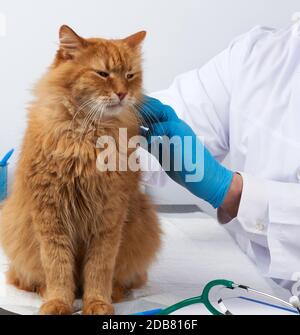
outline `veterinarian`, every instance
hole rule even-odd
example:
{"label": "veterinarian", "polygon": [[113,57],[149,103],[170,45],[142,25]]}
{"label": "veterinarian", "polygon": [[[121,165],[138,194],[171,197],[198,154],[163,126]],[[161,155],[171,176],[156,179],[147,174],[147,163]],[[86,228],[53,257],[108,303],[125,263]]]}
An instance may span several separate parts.
{"label": "veterinarian", "polygon": [[[264,27],[257,27],[237,38],[222,52],[201,68],[178,76],[169,89],[153,95],[156,99],[148,97],[142,111],[154,136],[192,136],[195,142],[198,135],[204,139],[204,152],[203,179],[199,182],[185,182],[186,171],[181,172],[169,171],[168,175],[200,198],[205,200],[218,210],[219,221],[227,228],[242,249],[257,265],[265,276],[276,278],[284,285],[294,279],[300,272],[300,15],[294,17],[294,22],[288,28],[277,30]],[[156,174],[156,184],[163,186],[167,175]],[[225,168],[221,162],[229,155],[231,170]]]}

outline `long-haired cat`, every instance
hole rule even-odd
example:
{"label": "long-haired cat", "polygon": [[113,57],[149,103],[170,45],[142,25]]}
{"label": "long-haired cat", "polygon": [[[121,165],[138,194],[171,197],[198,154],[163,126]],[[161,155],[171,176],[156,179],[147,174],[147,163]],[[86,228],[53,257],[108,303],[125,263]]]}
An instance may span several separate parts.
{"label": "long-haired cat", "polygon": [[145,283],[149,266],[154,259],[160,245],[160,230],[156,214],[146,195],[141,192],[139,187],[140,173],[132,171],[112,171],[100,172],[95,165],[100,149],[96,147],[97,139],[103,135],[113,137],[117,142],[116,151],[119,146],[119,128],[127,129],[129,138],[139,133],[139,122],[135,107],[142,99],[141,43],[145,36],[145,32],[140,32],[124,39],[110,40],[92,38],[84,39],[67,26],[62,26],[60,30],[60,46],[53,63],[34,91],[36,97],[29,109],[28,125],[17,168],[12,193],[4,206],[0,228],[1,243],[10,261],[9,269],[7,274],[8,282],[24,290],[35,291],[41,294],[45,300],[40,310],[40,314],[70,314],[76,292],[80,289],[83,295],[83,314],[110,314],[114,311],[111,302],[122,298],[129,289],[139,287]]}

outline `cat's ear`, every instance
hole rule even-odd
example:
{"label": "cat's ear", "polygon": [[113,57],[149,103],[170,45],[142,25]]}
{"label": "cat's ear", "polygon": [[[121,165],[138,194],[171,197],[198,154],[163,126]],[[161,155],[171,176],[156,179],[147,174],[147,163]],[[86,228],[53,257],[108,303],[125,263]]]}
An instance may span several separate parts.
{"label": "cat's ear", "polygon": [[70,59],[74,57],[86,44],[86,41],[81,37],[74,32],[71,28],[66,25],[62,25],[59,31],[60,47],[60,49],[62,57],[66,59]]}
{"label": "cat's ear", "polygon": [[139,47],[145,38],[146,36],[146,31],[141,31],[128,37],[124,39],[124,42],[128,44],[131,48],[134,48]]}

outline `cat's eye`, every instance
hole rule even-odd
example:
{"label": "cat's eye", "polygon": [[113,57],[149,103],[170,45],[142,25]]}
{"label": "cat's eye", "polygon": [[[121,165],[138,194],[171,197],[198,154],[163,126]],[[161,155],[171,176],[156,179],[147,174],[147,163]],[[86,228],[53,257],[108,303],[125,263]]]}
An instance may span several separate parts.
{"label": "cat's eye", "polygon": [[126,76],[128,80],[132,79],[134,76],[134,74],[130,73],[129,72]]}
{"label": "cat's eye", "polygon": [[97,71],[97,74],[102,77],[104,78],[108,78],[109,77],[109,73],[108,73],[104,71]]}

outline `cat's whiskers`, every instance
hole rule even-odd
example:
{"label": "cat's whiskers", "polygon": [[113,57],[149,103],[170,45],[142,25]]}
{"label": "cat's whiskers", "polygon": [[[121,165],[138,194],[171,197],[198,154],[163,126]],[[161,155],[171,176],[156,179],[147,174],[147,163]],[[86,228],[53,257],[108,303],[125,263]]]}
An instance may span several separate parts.
{"label": "cat's whiskers", "polygon": [[[93,101],[92,105],[91,105],[89,110],[88,113],[90,112],[94,112],[95,109],[97,109],[99,103],[98,103],[97,99],[93,99]],[[82,128],[84,132],[88,121],[90,120],[86,117],[85,120],[84,120],[81,128]]]}
{"label": "cat's whiskers", "polygon": [[93,98],[90,98],[79,106],[78,109],[74,115],[70,123],[70,130],[72,127],[73,123],[78,115],[79,115],[79,113],[85,109],[85,108],[90,106],[93,102]]}
{"label": "cat's whiskers", "polygon": [[[95,100],[93,101],[93,105],[92,107],[88,113],[87,117],[86,117],[82,126],[82,130],[80,140],[80,144],[85,134],[93,123],[95,123],[96,119],[96,117],[99,113],[99,111],[102,107],[106,107],[103,103],[99,103],[99,101]],[[99,100],[101,101],[105,101],[106,99],[107,98],[103,98]]]}
{"label": "cat's whiskers", "polygon": [[140,120],[141,125],[147,125],[147,123],[140,113],[139,114],[139,110],[142,106],[142,103],[140,103],[138,102],[140,101],[135,98],[131,98],[128,100],[132,107],[133,107],[133,111],[138,118],[139,122]]}
{"label": "cat's whiskers", "polygon": [[79,143],[81,144],[81,142],[84,137],[88,132],[87,132],[90,125],[89,123],[92,116],[94,112],[97,107],[98,106],[94,103],[92,106],[92,108],[90,109],[85,117],[81,126],[80,141]]}
{"label": "cat's whiskers", "polygon": [[108,99],[103,99],[99,105],[100,109],[99,107],[99,115],[97,119],[98,124],[102,122],[102,119],[105,112],[110,102],[110,99],[106,98]]}
{"label": "cat's whiskers", "polygon": [[[112,102],[111,98],[107,97],[102,97],[98,98],[93,98],[89,99],[80,105],[71,122],[70,128],[72,128],[74,122],[76,118],[83,109],[86,113],[83,119],[80,126],[79,145],[81,145],[83,139],[89,132],[90,127],[93,123],[94,125],[99,126],[103,120],[104,114],[109,106],[112,106]],[[129,99],[129,105],[133,105],[135,100],[133,99]],[[141,117],[137,114],[135,115],[141,119]]]}
{"label": "cat's whiskers", "polygon": [[67,132],[67,136],[70,135],[71,135],[71,131],[75,130],[73,129],[74,123],[76,118],[79,114],[81,112],[87,107],[88,107],[93,103],[93,99],[91,98],[86,101],[79,106],[78,109],[74,115],[71,121]]}
{"label": "cat's whiskers", "polygon": [[106,106],[102,104],[102,105],[99,106],[97,112],[96,116],[95,114],[95,119],[94,121],[96,125],[98,131],[98,129],[99,124],[101,124],[101,122],[102,116],[106,109]]}
{"label": "cat's whiskers", "polygon": [[[151,125],[153,121],[151,117],[149,116],[147,111],[144,109],[142,105],[138,105],[137,103],[134,103],[133,108],[134,106],[134,111],[136,115],[141,122],[142,126],[147,126]],[[144,113],[144,115],[143,117],[140,113],[141,109]]]}
{"label": "cat's whiskers", "polygon": [[138,110],[142,110],[145,114],[146,118],[148,115],[148,120],[151,121],[150,124],[154,121],[158,123],[161,121],[153,114],[151,116],[147,110],[144,106],[144,102],[142,100],[138,99],[137,100],[135,103],[135,107],[136,106]]}
{"label": "cat's whiskers", "polygon": [[[164,130],[161,124],[161,121],[154,115],[152,114],[151,116],[150,114],[144,106],[142,102],[137,102],[133,104],[135,105],[137,115],[141,117],[141,118],[145,123],[145,124],[149,129],[150,132],[152,132],[151,125],[154,123],[158,124],[161,128],[163,134],[164,132]],[[144,116],[140,115],[139,111],[141,110],[144,114]]]}
{"label": "cat's whiskers", "polygon": [[106,108],[106,106],[103,106],[102,110],[100,112],[99,117],[99,121],[101,124],[103,117],[104,113]]}

